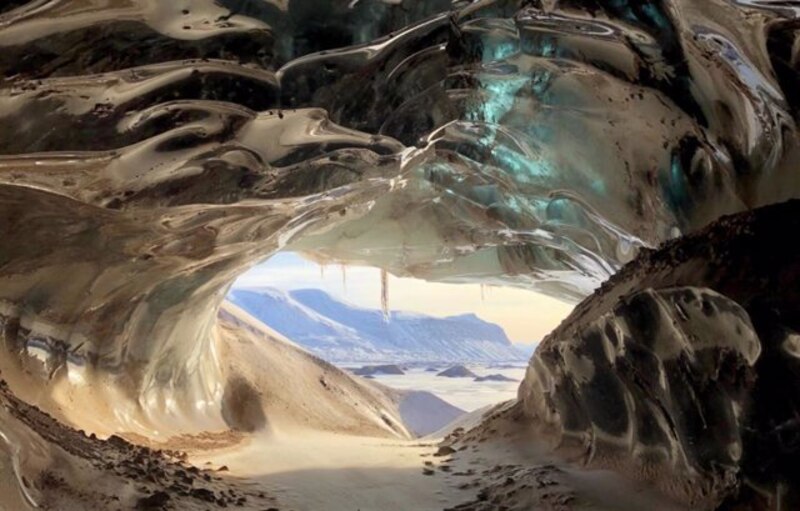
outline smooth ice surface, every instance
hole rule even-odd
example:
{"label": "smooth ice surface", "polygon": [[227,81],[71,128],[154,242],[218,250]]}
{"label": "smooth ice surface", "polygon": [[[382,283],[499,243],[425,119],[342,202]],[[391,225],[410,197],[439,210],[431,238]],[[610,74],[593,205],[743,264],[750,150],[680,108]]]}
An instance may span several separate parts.
{"label": "smooth ice surface", "polygon": [[713,510],[742,507],[754,509],[795,508],[800,500],[800,484],[795,468],[800,452],[794,440],[800,429],[796,419],[800,400],[797,377],[800,366],[791,341],[800,327],[798,283],[800,259],[800,242],[784,234],[800,223],[800,201],[795,200],[722,219],[698,232],[670,242],[657,251],[644,253],[576,307],[572,314],[540,344],[531,361],[518,397],[539,438],[550,438],[557,449],[593,467],[607,467],[655,484],[693,509]]}
{"label": "smooth ice surface", "polygon": [[162,407],[182,397],[163,394],[192,388],[193,398],[211,403],[218,397],[216,365],[208,339],[227,286],[244,270],[279,249],[299,250],[320,260],[371,264],[396,274],[443,281],[467,281],[523,286],[573,300],[587,294],[641,249],[694,229],[723,214],[790,197],[797,194],[794,78],[787,70],[796,60],[791,8],[776,4],[675,0],[659,3],[613,2],[598,10],[592,2],[544,2],[525,6],[509,1],[403,4],[361,1],[350,9],[344,4],[305,1],[223,4],[200,0],[182,6],[142,0],[103,7],[88,1],[32,3],[5,11],[0,24],[0,66],[4,72],[0,110],[0,206],[2,239],[12,239],[0,261],[2,313],[21,327],[14,343],[48,346],[50,372],[68,358],[113,372],[138,367],[129,392]]}
{"label": "smooth ice surface", "polygon": [[321,261],[372,265],[384,272],[446,282],[477,282],[525,287],[573,301],[584,297],[643,249],[695,230],[719,217],[798,196],[798,8],[790,2],[708,0],[614,1],[573,0],[416,2],[287,0],[227,0],[13,1],[0,6],[0,320],[6,362],[37,376],[44,397],[61,382],[83,389],[98,381],[124,419],[142,414],[155,424],[196,424],[217,418],[228,385],[214,338],[219,335],[218,310],[230,285],[244,270],[278,250],[295,250]]}

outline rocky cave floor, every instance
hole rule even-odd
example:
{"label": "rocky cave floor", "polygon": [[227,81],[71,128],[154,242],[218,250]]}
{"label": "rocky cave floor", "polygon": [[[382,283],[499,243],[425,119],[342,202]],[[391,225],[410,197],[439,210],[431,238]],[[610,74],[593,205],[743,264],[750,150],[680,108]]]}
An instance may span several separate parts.
{"label": "rocky cave floor", "polygon": [[[53,464],[49,469],[41,471],[36,480],[21,482],[24,487],[33,489],[42,495],[41,508],[54,510],[73,509],[113,510],[118,509],[159,510],[173,509],[188,510],[233,507],[267,510],[278,510],[273,497],[223,475],[224,467],[213,469],[201,469],[186,462],[187,453],[174,450],[158,450],[132,443],[118,436],[102,439],[64,425],[43,411],[20,400],[11,391],[5,381],[0,381],[0,405],[13,417],[50,445],[57,446],[63,462]],[[93,479],[91,485],[77,484],[77,479]]]}
{"label": "rocky cave floor", "polygon": [[[152,510],[203,510],[227,508],[264,511],[297,511],[305,508],[285,504],[274,488],[262,479],[232,476],[227,466],[205,463],[205,469],[192,465],[190,458],[213,455],[214,447],[201,439],[194,444],[192,456],[181,450],[157,449],[135,444],[117,435],[102,439],[65,425],[39,409],[18,399],[3,380],[0,384],[0,403],[5,411],[48,444],[56,461],[40,472],[34,481],[22,480],[22,486],[38,495],[41,509]],[[447,511],[493,511],[530,510],[569,511],[577,509],[628,511],[643,509],[683,510],[656,494],[604,472],[587,473],[546,453],[545,449],[530,440],[531,431],[514,402],[499,404],[484,415],[480,424],[456,428],[443,439],[435,441],[416,441],[408,446],[419,459],[418,471],[408,481],[408,492],[414,491],[419,480],[419,491],[431,498],[424,509],[443,509]],[[386,509],[407,509],[402,502],[391,502],[392,496],[387,496]],[[185,438],[181,442],[189,447],[192,443]],[[357,491],[359,481],[355,479],[353,491]],[[440,488],[432,492],[425,487]]]}

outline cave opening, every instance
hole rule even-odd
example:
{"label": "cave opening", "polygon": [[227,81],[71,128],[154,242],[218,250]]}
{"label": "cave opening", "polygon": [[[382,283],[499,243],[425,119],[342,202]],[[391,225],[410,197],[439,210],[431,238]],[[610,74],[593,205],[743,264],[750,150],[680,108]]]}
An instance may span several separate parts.
{"label": "cave opening", "polygon": [[[372,267],[312,260],[291,252],[279,252],[237,278],[227,296],[227,302],[241,309],[272,331],[299,345],[318,357],[362,378],[403,391],[426,391],[435,395],[409,394],[408,404],[401,408],[417,416],[415,434],[421,436],[437,431],[458,415],[515,398],[528,361],[536,346],[571,310],[571,304],[524,289],[463,282],[432,282],[410,277],[397,277]],[[425,402],[426,408],[414,409],[413,400]],[[430,417],[429,425],[423,425],[426,414]]]}

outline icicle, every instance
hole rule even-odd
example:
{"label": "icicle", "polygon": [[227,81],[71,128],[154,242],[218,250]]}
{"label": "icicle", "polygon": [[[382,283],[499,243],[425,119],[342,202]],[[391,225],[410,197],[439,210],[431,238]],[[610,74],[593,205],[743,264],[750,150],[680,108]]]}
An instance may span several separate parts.
{"label": "icicle", "polygon": [[481,283],[480,286],[480,291],[481,301],[482,303],[485,302],[485,285]]}
{"label": "icicle", "polygon": [[347,289],[346,264],[341,264],[340,266],[342,277],[342,281],[343,291],[346,295]]}
{"label": "icicle", "polygon": [[320,271],[320,279],[323,280],[324,280],[324,272],[325,268],[324,264],[320,263],[319,265]]}
{"label": "icicle", "polygon": [[389,321],[388,295],[388,275],[385,269],[381,269],[381,305],[385,321]]}

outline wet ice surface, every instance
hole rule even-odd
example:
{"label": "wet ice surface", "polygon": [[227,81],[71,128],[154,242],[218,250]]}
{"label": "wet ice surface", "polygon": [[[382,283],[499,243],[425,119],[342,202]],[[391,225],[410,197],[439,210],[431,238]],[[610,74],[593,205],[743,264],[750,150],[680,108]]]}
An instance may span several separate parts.
{"label": "wet ice surface", "polygon": [[[21,320],[20,346],[47,344],[49,373],[71,360],[114,372],[139,367],[131,392],[156,408],[193,408],[197,400],[213,404],[222,393],[209,338],[225,288],[246,269],[279,250],[296,250],[326,261],[374,265],[394,274],[448,282],[477,282],[525,287],[575,301],[587,294],[642,249],[700,227],[718,216],[798,195],[795,73],[795,9],[781,3],[677,0],[661,2],[512,2],[356,2],[218,2],[195,0],[182,5],[144,0],[106,4],[79,0],[72,2],[34,2],[4,12],[0,21],[0,210],[2,239],[13,239],[2,255],[0,313]],[[170,394],[176,388],[190,389],[191,397]]]}
{"label": "wet ice surface", "polygon": [[466,411],[472,411],[489,405],[493,405],[507,400],[516,398],[519,385],[525,374],[525,364],[520,364],[514,368],[499,368],[495,366],[476,364],[468,367],[479,376],[494,374],[501,374],[516,381],[510,382],[496,382],[490,381],[476,382],[472,377],[456,378],[440,377],[436,374],[449,366],[438,366],[436,371],[426,371],[426,367],[410,368],[405,375],[374,375],[374,380],[397,389],[423,390],[431,392],[446,401]]}
{"label": "wet ice surface", "polygon": [[387,272],[432,280],[520,286],[575,300],[585,296],[643,249],[695,230],[723,215],[799,196],[797,171],[798,63],[797,7],[794,3],[720,0],[403,2],[237,1],[15,1],[0,6],[0,274],[0,330],[11,362],[34,369],[45,396],[53,383],[99,382],[123,420],[137,412],[153,424],[188,425],[217,420],[227,376],[214,342],[219,307],[229,284],[250,266],[281,249],[300,251],[326,261],[374,265]]}

